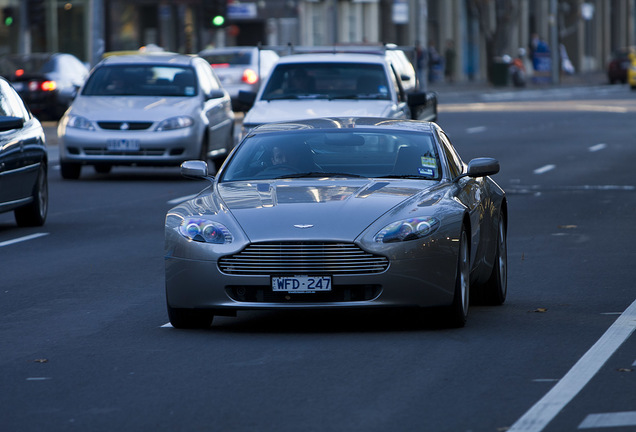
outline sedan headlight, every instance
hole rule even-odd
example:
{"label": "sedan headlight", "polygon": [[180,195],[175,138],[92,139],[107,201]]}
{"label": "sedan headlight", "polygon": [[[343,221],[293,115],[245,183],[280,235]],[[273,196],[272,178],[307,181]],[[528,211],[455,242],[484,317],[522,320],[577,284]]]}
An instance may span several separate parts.
{"label": "sedan headlight", "polygon": [[216,244],[224,244],[232,242],[232,235],[226,227],[220,223],[200,218],[185,218],[178,229],[181,235],[190,240],[201,242]]}
{"label": "sedan headlight", "polygon": [[176,116],[178,117],[173,117],[165,120],[160,123],[156,130],[161,131],[173,130],[190,127],[194,124],[194,120],[188,116]]}
{"label": "sedan headlight", "polygon": [[68,115],[65,120],[66,124],[66,127],[94,131],[95,129],[91,121],[84,117],[75,115]]}
{"label": "sedan headlight", "polygon": [[382,243],[387,243],[412,240],[422,238],[431,234],[439,227],[440,221],[433,217],[418,217],[395,222],[388,225],[378,232],[374,237],[375,242]]}

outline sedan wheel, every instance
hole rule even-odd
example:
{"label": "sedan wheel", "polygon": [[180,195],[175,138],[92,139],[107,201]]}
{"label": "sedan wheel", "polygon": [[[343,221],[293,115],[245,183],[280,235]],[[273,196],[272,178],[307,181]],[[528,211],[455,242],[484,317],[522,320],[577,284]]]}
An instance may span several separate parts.
{"label": "sedan wheel", "polygon": [[19,226],[40,226],[44,224],[47,216],[48,208],[48,185],[47,172],[45,167],[41,164],[35,186],[34,187],[32,196],[33,200],[29,205],[19,208],[14,211],[15,220]]}
{"label": "sedan wheel", "polygon": [[214,316],[210,311],[198,309],[178,309],[167,306],[168,314],[171,325],[175,328],[184,329],[201,329],[208,328],[211,326]]}
{"label": "sedan wheel", "polygon": [[468,313],[470,296],[470,257],[466,230],[463,227],[460,236],[460,240],[458,258],[458,264],[455,291],[453,303],[449,309],[449,324],[453,327],[464,327]]}

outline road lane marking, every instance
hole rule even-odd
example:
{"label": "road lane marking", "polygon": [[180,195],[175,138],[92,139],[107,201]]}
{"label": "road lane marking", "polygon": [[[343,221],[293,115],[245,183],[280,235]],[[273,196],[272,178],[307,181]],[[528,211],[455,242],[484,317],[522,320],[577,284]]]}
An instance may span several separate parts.
{"label": "road lane marking", "polygon": [[549,164],[542,167],[538,168],[533,171],[534,173],[535,174],[540,175],[550,171],[556,168],[556,166],[552,164]]}
{"label": "road lane marking", "polygon": [[174,327],[170,324],[172,323],[167,323],[159,327],[162,328],[170,328]]}
{"label": "road lane marking", "polygon": [[596,152],[604,149],[608,146],[604,143],[600,143],[589,147],[589,151],[592,152]]}
{"label": "road lane marking", "polygon": [[179,204],[185,201],[195,198],[198,194],[192,194],[194,195],[189,195],[173,199],[168,201],[167,203],[171,205],[174,205]]}
{"label": "road lane marking", "polygon": [[467,128],[466,131],[469,134],[486,132],[485,131],[488,129],[484,126],[479,126],[475,127]]}
{"label": "road lane marking", "polygon": [[8,246],[13,244],[30,240],[48,235],[50,234],[48,233],[37,233],[35,234],[29,235],[11,240],[0,242],[0,247]]}
{"label": "road lane marking", "polygon": [[52,378],[48,377],[29,377],[25,379],[28,381],[42,381],[49,380]]}
{"label": "road lane marking", "polygon": [[604,428],[615,427],[619,427],[636,426],[636,411],[629,412],[619,412],[609,413],[589,414],[578,427],[578,429]]}
{"label": "road lane marking", "polygon": [[616,320],[597,342],[588,350],[566,374],[549,392],[512,425],[508,432],[541,432],[585,386],[621,345],[629,338],[636,328],[636,299]]}

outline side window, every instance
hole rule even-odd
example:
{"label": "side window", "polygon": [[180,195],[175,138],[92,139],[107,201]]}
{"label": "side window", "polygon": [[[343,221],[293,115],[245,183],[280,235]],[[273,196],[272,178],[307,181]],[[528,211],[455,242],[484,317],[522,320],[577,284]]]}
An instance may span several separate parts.
{"label": "side window", "polygon": [[30,114],[23,101],[8,83],[4,81],[0,81],[0,115],[9,116],[20,117],[26,120],[30,119]]}
{"label": "side window", "polygon": [[219,90],[219,84],[213,72],[211,66],[207,62],[203,61],[204,62],[196,62],[195,66],[201,87],[204,94],[209,94],[213,90]]}
{"label": "side window", "polygon": [[392,64],[390,64],[390,72],[391,80],[398,98],[398,101],[403,102],[405,102],[405,97],[400,81],[396,72]]}
{"label": "side window", "polygon": [[439,133],[439,136],[442,143],[446,159],[447,159],[451,177],[456,177],[463,172],[463,163],[461,159],[455,150],[452,146],[447,136],[443,133]]}

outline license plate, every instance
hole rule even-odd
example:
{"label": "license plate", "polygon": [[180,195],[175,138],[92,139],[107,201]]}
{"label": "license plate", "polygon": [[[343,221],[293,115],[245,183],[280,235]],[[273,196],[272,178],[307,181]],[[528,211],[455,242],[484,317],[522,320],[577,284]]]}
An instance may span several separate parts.
{"label": "license plate", "polygon": [[114,139],[112,140],[108,140],[107,145],[107,149],[111,151],[138,151],[140,148],[139,140],[133,139]]}
{"label": "license plate", "polygon": [[317,276],[295,275],[296,276],[272,277],[272,291],[277,292],[304,293],[320,292],[331,291],[331,276]]}

